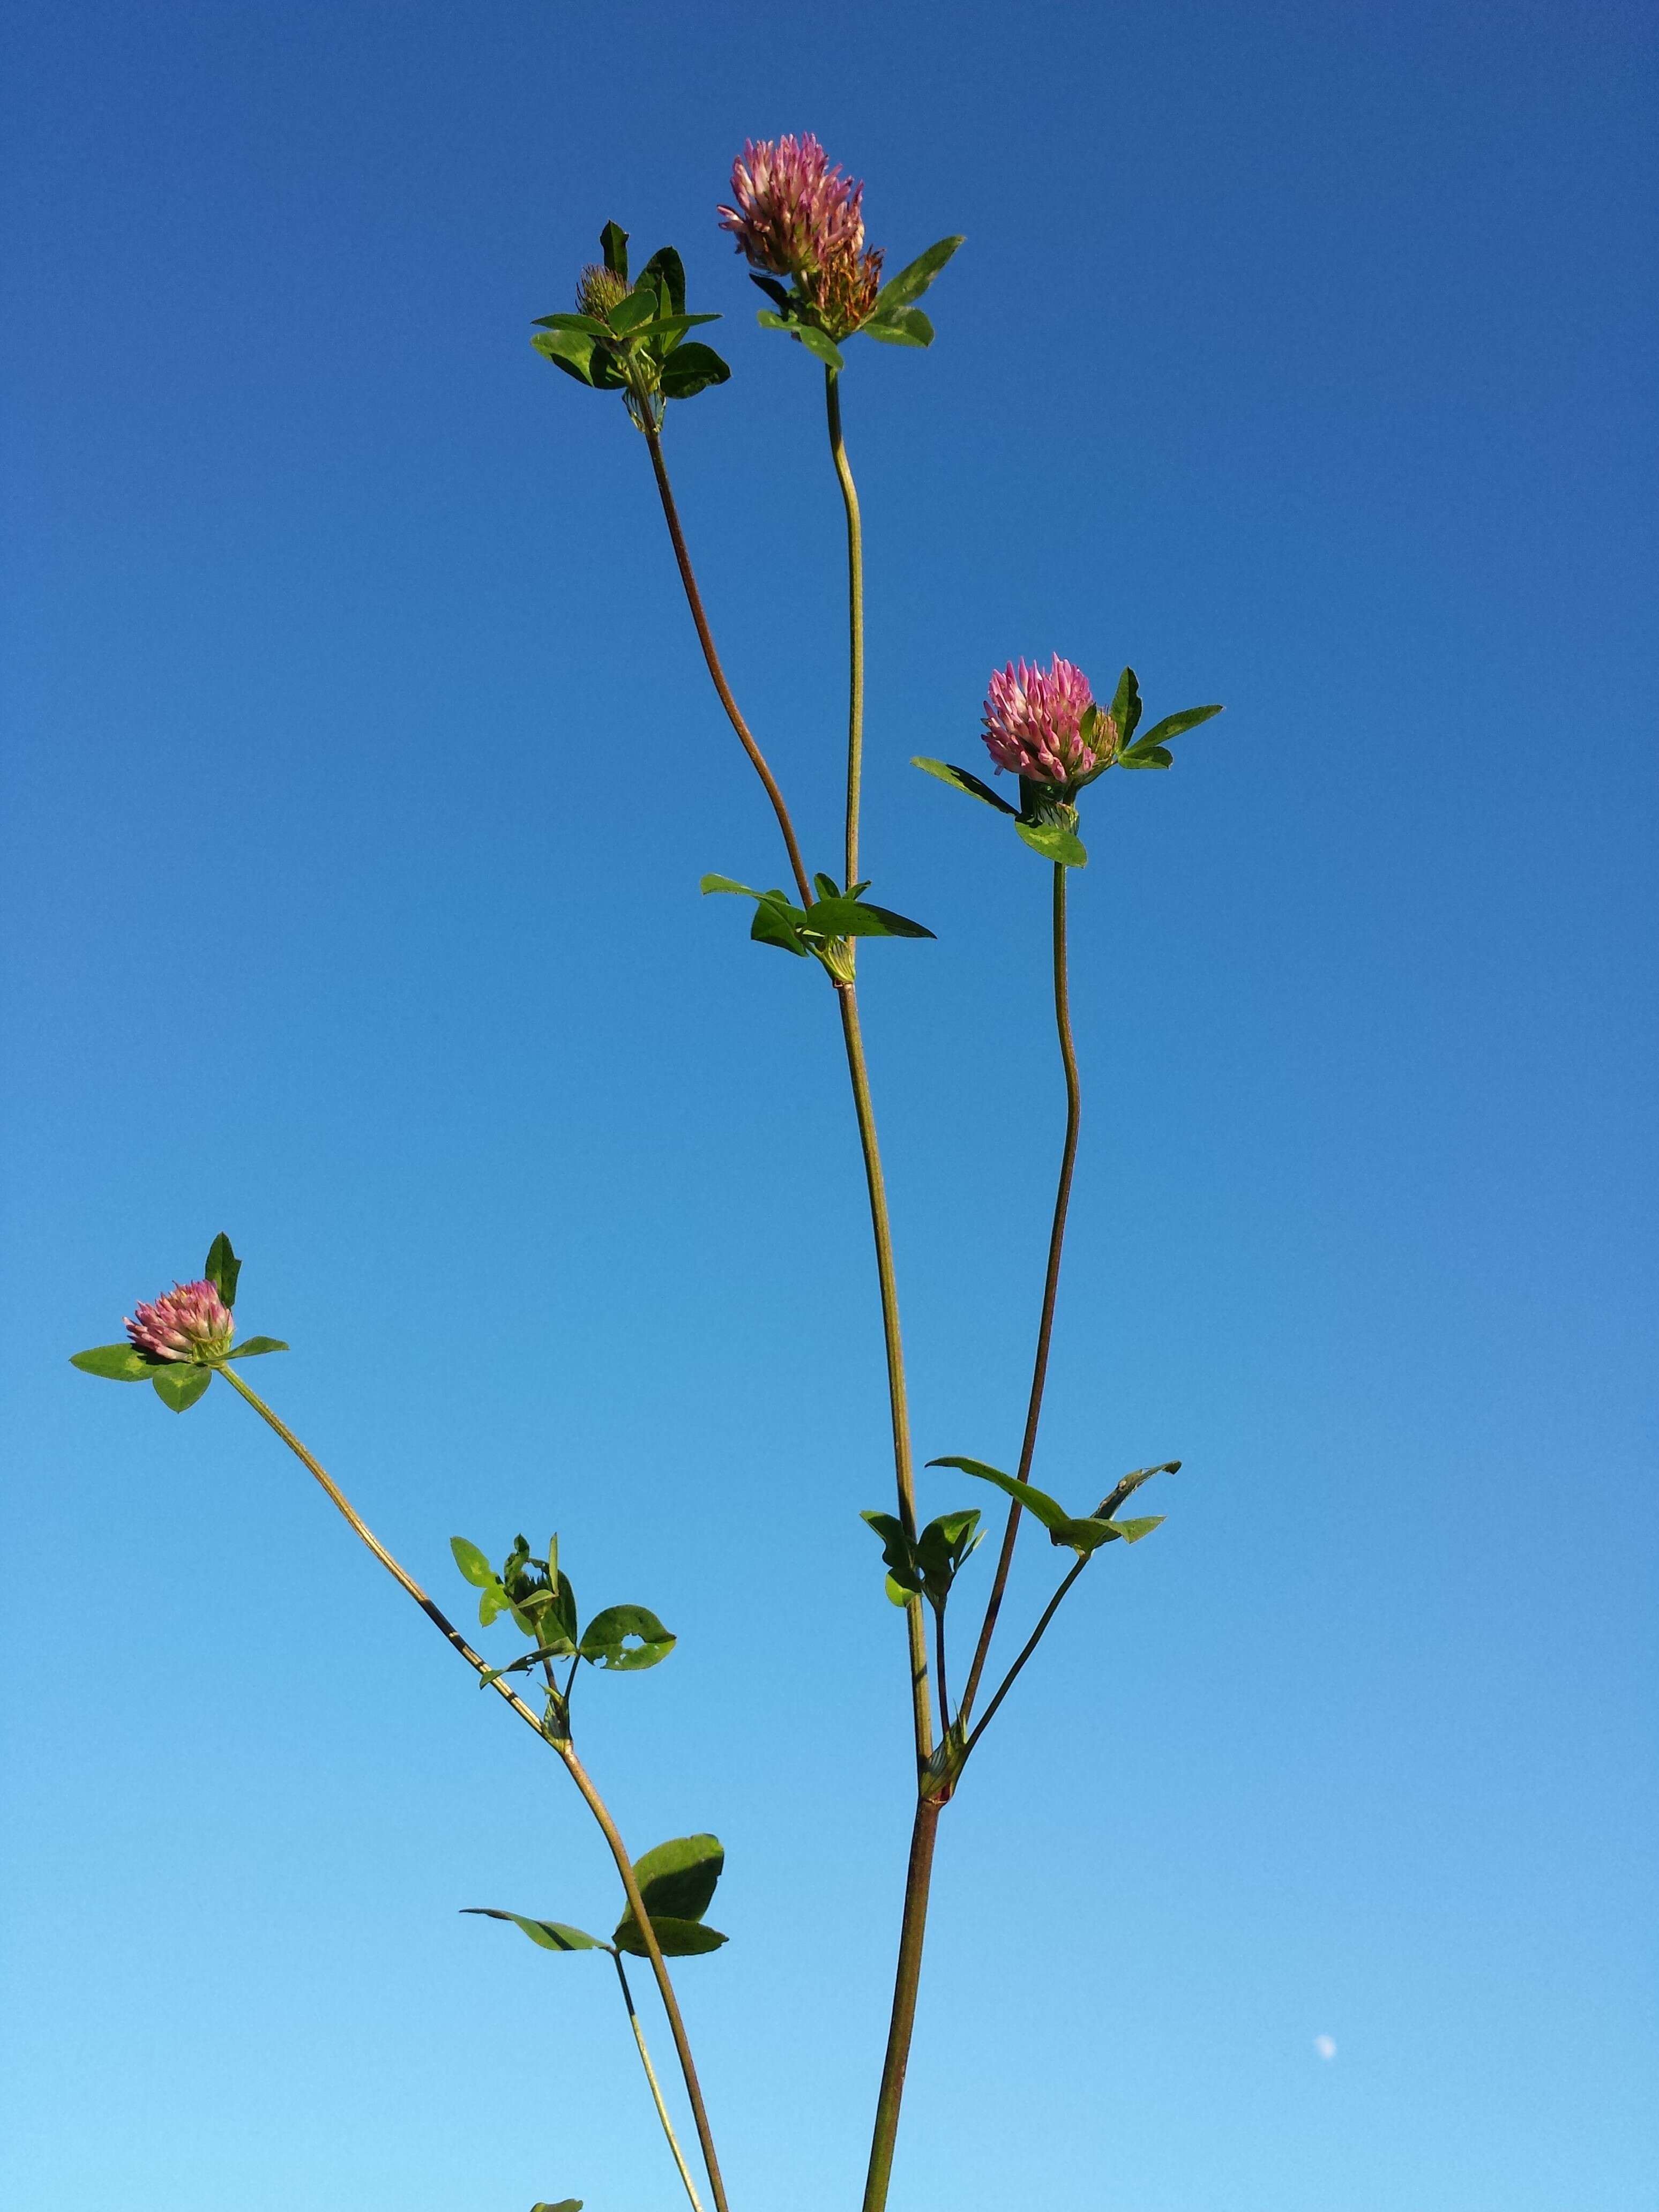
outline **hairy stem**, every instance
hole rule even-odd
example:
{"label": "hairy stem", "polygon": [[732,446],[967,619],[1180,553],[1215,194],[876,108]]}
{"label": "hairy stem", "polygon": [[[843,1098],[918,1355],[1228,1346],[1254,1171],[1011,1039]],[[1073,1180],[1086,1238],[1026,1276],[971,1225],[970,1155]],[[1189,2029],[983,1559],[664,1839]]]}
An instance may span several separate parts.
{"label": "hairy stem", "polygon": [[849,638],[849,690],[844,889],[849,890],[858,878],[865,687],[864,591],[861,522],[857,490],[846,453],[842,433],[838,373],[825,367],[826,404],[830,447],[845,508],[848,553]]}
{"label": "hairy stem", "polygon": [[[1054,1012],[1066,1097],[1066,1128],[1054,1204],[1033,1371],[1018,1473],[1019,1480],[1029,1480],[1040,1425],[1080,1123],[1080,1085],[1070,1018],[1067,954],[1067,868],[1054,864],[1052,906],[1053,981]],[[966,1726],[984,1669],[1008,1580],[1023,1510],[1017,1501],[1011,1504],[985,1616],[958,1711],[959,1722]]]}
{"label": "hairy stem", "polygon": [[918,1802],[911,1840],[894,1996],[863,2202],[863,2212],[884,2212],[889,2191],[921,1973],[932,1871],[941,1801],[923,1796]]}
{"label": "hairy stem", "polygon": [[761,780],[775,812],[803,906],[813,904],[813,894],[788,810],[780,788],[731,691],[714,644],[688,550],[663,455],[659,428],[647,425],[645,433],[659,492],[686,599],[708,671],[728,720]]}
{"label": "hairy stem", "polygon": [[619,1950],[611,1953],[628,2016],[657,2113],[693,2211],[702,2212],[700,2201],[666,2107],[632,1998]]}
{"label": "hairy stem", "polygon": [[[694,2117],[717,2212],[727,2212],[723,2185],[693,2057],[671,1979],[627,1850],[605,1805],[568,1741],[550,1737],[532,1710],[499,1675],[489,1684],[562,1761],[601,1831],[616,1863],[630,1911],[641,1929],[653,1974],[670,2025]],[[438,1628],[454,1650],[482,1677],[490,1674],[487,1665],[434,1601],[367,1527],[340,1489],[301,1441],[228,1364],[217,1370],[307,1468],[357,1535]]]}

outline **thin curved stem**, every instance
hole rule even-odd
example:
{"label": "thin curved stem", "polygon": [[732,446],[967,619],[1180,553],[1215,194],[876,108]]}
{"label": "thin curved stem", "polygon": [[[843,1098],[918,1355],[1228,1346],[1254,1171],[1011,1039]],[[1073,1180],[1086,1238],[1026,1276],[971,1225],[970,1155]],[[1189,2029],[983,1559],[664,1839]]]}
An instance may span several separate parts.
{"label": "thin curved stem", "polygon": [[[837,991],[866,1180],[880,1293],[889,1390],[890,1423],[899,1518],[913,1542],[917,1530],[908,1400],[890,1224],[883,1171],[854,986],[842,983]],[[912,1595],[907,1605],[915,1746],[919,1771],[925,1766],[933,1750],[933,1720],[921,1600]]]}
{"label": "thin curved stem", "polygon": [[[533,1731],[557,1753],[588,1807],[612,1854],[630,1911],[641,1928],[680,2063],[717,2212],[727,2212],[725,2192],[696,2071],[672,1984],[628,1853],[611,1814],[568,1739],[550,1736],[534,1711],[498,1674],[489,1684]],[[427,1615],[460,1656],[483,1678],[492,1672],[434,1601],[367,1527],[340,1489],[301,1441],[228,1364],[217,1370],[306,1467],[358,1536]]]}
{"label": "thin curved stem", "polygon": [[849,652],[849,690],[844,889],[849,890],[858,878],[865,690],[864,590],[861,520],[856,487],[846,453],[842,432],[838,373],[825,366],[826,410],[830,451],[846,512],[848,581]]}
{"label": "thin curved stem", "polygon": [[645,434],[663,509],[686,599],[708,671],[727,718],[762,781],[776,817],[803,906],[811,906],[814,896],[786,802],[779,787],[732,693],[717,652],[687,548],[662,451],[659,428],[647,423]]}
{"label": "thin curved stem", "polygon": [[619,1949],[611,1952],[625,2007],[657,2113],[693,2211],[703,2212],[696,2190],[672,2124],[631,1996]]}
{"label": "thin curved stem", "polygon": [[1086,1553],[1080,1556],[1054,1592],[1030,1638],[1009,1668],[980,1720],[962,1747],[960,1764],[963,1765],[1040,1641],[1067,1593],[1093,1555]]}
{"label": "thin curved stem", "polygon": [[[1066,1121],[1053,1218],[1031,1384],[1018,1471],[1019,1480],[1029,1480],[1041,1419],[1066,1231],[1080,1127],[1080,1085],[1070,1018],[1067,945],[1066,867],[1054,864],[1052,904],[1052,955],[1054,1012],[1066,1097]],[[965,1727],[980,1684],[1007,1584],[1022,1510],[1017,1500],[1011,1505],[983,1623],[958,1711],[958,1722]]]}

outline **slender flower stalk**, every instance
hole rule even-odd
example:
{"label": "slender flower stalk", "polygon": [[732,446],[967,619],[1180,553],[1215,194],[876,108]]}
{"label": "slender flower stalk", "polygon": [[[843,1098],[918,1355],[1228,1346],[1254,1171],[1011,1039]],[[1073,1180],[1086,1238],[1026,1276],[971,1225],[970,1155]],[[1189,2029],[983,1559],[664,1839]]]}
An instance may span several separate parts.
{"label": "slender flower stalk", "polygon": [[475,1651],[434,1601],[361,1519],[342,1491],[299,1439],[228,1364],[218,1370],[305,1466],[358,1536],[438,1628],[452,1647],[562,1759],[603,1834],[617,1869],[631,1914],[640,1927],[675,2044],[717,2212],[728,2212],[723,2183],[695,2063],[673,1987],[630,1858],[607,1808],[568,1738],[551,1736],[532,1709]]}
{"label": "slender flower stalk", "polygon": [[703,2212],[700,2199],[666,2107],[631,1995],[619,1948],[611,1949],[629,2023],[658,2116],[693,2212]]}
{"label": "slender flower stalk", "polygon": [[830,451],[845,508],[848,556],[849,695],[845,845],[845,884],[849,887],[858,879],[865,690],[865,626],[861,519],[856,487],[845,450],[837,373],[825,367],[826,409]]}
{"label": "slender flower stalk", "polygon": [[[1054,1005],[1066,1100],[1066,1120],[1054,1209],[1030,1389],[1018,1471],[1018,1480],[1029,1480],[1040,1425],[1071,1193],[1080,1129],[1081,1093],[1069,1008],[1066,867],[1057,863],[1053,870],[1052,938]],[[966,1727],[988,1657],[1006,1587],[1021,1518],[1021,1506],[1012,1502],[984,1619],[957,1715],[961,1725]]]}

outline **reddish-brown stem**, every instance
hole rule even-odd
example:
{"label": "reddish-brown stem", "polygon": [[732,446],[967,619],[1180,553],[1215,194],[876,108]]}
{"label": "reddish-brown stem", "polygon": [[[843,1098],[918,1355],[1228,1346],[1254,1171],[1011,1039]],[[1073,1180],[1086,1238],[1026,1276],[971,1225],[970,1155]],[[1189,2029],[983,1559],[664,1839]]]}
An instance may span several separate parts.
{"label": "reddish-brown stem", "polygon": [[709,673],[729,721],[761,780],[775,812],[804,907],[813,903],[813,893],[787,805],[780,788],[731,691],[714,644],[684,538],[662,451],[659,429],[647,424],[645,432],[658,489],[686,599]]}
{"label": "reddish-brown stem", "polygon": [[[1080,1087],[1069,1013],[1066,867],[1056,863],[1054,871],[1052,927],[1054,1011],[1066,1095],[1066,1121],[1052,1224],[1032,1378],[1018,1473],[1020,1481],[1029,1480],[1040,1424],[1080,1122]],[[965,1729],[988,1657],[1007,1583],[1022,1512],[1017,1501],[1011,1505],[987,1610],[958,1711],[958,1723]]]}

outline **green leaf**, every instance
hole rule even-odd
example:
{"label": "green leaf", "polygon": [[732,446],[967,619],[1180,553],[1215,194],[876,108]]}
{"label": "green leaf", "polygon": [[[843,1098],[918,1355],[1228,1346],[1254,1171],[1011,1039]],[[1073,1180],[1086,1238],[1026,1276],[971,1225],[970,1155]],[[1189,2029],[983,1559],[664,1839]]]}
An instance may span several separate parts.
{"label": "green leaf", "polygon": [[927,1465],[950,1467],[993,1484],[1027,1510],[1050,1532],[1070,1523],[1071,1518],[1055,1499],[1033,1486],[976,1460],[951,1456],[928,1461]]}
{"label": "green leaf", "polygon": [[550,1951],[565,1953],[608,1948],[601,1940],[567,1924],[523,1917],[498,1908],[462,1908],[464,1913],[478,1917],[489,1917],[514,1924],[538,1946]]}
{"label": "green leaf", "polygon": [[491,1590],[500,1589],[500,1578],[481,1549],[465,1539],[454,1535],[450,1540],[450,1547],[458,1568],[465,1579],[480,1589]]}
{"label": "green leaf", "polygon": [[541,2201],[531,2208],[531,2212],[583,2212],[583,2200],[568,2199],[554,2203]]}
{"label": "green leaf", "polygon": [[605,266],[626,282],[628,276],[628,249],[629,234],[612,221],[607,222],[600,234],[600,242]]}
{"label": "green leaf", "polygon": [[[669,1656],[677,1640],[650,1610],[634,1605],[621,1605],[604,1610],[591,1622],[582,1634],[578,1655],[585,1661],[614,1671],[635,1671],[653,1667]],[[629,1639],[639,1639],[630,1649]]]}
{"label": "green leaf", "polygon": [[942,1607],[948,1595],[956,1575],[982,1537],[980,1512],[975,1508],[940,1516],[923,1528],[917,1540],[915,1557],[923,1577],[926,1593],[933,1603]]}
{"label": "green leaf", "polygon": [[557,367],[590,386],[595,383],[592,362],[597,341],[583,333],[561,331],[538,331],[532,339],[532,346]]}
{"label": "green leaf", "polygon": [[845,366],[843,356],[833,341],[823,332],[812,325],[803,323],[793,326],[794,335],[801,343],[834,373],[840,373]]}
{"label": "green leaf", "polygon": [[1096,1517],[1112,1518],[1120,1508],[1140,1486],[1158,1474],[1179,1473],[1182,1462],[1176,1461],[1135,1470],[1122,1478],[1097,1510]]}
{"label": "green leaf", "polygon": [[653,254],[641,273],[641,283],[654,282],[665,301],[672,313],[682,316],[685,305],[685,277],[681,258],[672,246],[664,246]]}
{"label": "green leaf", "polygon": [[707,1832],[671,1840],[649,1850],[635,1863],[634,1871],[648,1914],[655,1925],[662,1916],[689,1922],[699,1921],[712,1900],[724,1867],[724,1849],[718,1838]]}
{"label": "green leaf", "polygon": [[215,1285],[228,1310],[234,1308],[241,1262],[235,1255],[227,1234],[220,1232],[213,1241],[207,1255],[204,1271],[205,1279]]}
{"label": "green leaf", "polygon": [[883,343],[924,349],[933,343],[935,333],[930,320],[921,310],[912,308],[884,319],[870,319],[860,326],[860,332]]}
{"label": "green leaf", "polygon": [[757,312],[757,323],[763,328],[792,332],[798,327],[792,314],[763,309]]}
{"label": "green leaf", "polygon": [[848,897],[822,898],[802,917],[811,933],[822,937],[900,937],[933,939],[935,933],[884,908]]}
{"label": "green leaf", "polygon": [[580,331],[599,339],[607,339],[611,334],[608,325],[601,320],[587,314],[573,312],[560,312],[534,319],[532,327],[564,331]]}
{"label": "green leaf", "polygon": [[733,879],[715,874],[705,874],[700,880],[700,892],[704,896],[718,893],[727,893],[758,897],[763,895],[755,891],[750,887]]}
{"label": "green leaf", "polygon": [[284,1341],[261,1335],[257,1335],[248,1339],[228,1355],[231,1360],[286,1351],[291,1347]]}
{"label": "green leaf", "polygon": [[803,957],[810,957],[807,946],[801,940],[799,926],[805,919],[804,910],[793,908],[779,891],[758,895],[756,913],[750,932],[751,940],[775,945]]}
{"label": "green leaf", "polygon": [[[652,1924],[660,1950],[665,1957],[683,1957],[709,1953],[723,1946],[728,1939],[725,1935],[696,1922],[663,1917],[652,1914]],[[623,1917],[613,1934],[615,1947],[632,1955],[648,1956],[648,1948],[638,1923],[630,1914]]]}
{"label": "green leaf", "polygon": [[1154,1516],[1139,1517],[1112,1523],[1125,1542],[1133,1543],[1139,1540],[1164,1522],[1166,1516]]}
{"label": "green leaf", "polygon": [[[887,1583],[902,1591],[913,1595],[921,1595],[925,1583],[903,1525],[896,1516],[881,1511],[866,1510],[860,1515],[882,1540],[884,1547],[884,1559],[888,1570]],[[903,1597],[895,1601],[905,1602]]]}
{"label": "green leaf", "polygon": [[626,335],[654,319],[660,313],[660,302],[654,288],[641,286],[608,308],[606,319],[612,332]]}
{"label": "green leaf", "polygon": [[678,339],[686,330],[723,319],[717,313],[690,314],[682,313],[661,315],[648,325],[646,334],[651,341],[653,351],[664,355],[672,349],[664,345],[662,341]]}
{"label": "green leaf", "polygon": [[913,757],[912,764],[951,786],[1009,816],[1017,816],[1018,810],[1006,800],[978,777],[959,767],[924,757]]}
{"label": "green leaf", "polygon": [[146,1359],[130,1341],[90,1348],[70,1357],[70,1364],[85,1372],[100,1377],[131,1382],[153,1380],[160,1363]]}
{"label": "green leaf", "polygon": [[1187,710],[1167,717],[1158,723],[1138,741],[1136,750],[1164,744],[1214,717],[1224,709],[1220,704],[1210,704]]}
{"label": "green leaf", "polygon": [[171,1410],[179,1414],[196,1403],[206,1391],[213,1376],[211,1366],[179,1363],[161,1366],[152,1371],[151,1379],[156,1393]]}
{"label": "green leaf", "polygon": [[911,1598],[915,1593],[907,1591],[890,1572],[884,1578],[884,1591],[890,1603],[902,1609],[908,1607]]}
{"label": "green leaf", "polygon": [[697,342],[678,345],[665,359],[659,379],[661,391],[667,398],[684,399],[729,380],[731,373],[728,364],[710,347]]}
{"label": "green leaf", "polygon": [[1117,730],[1120,753],[1130,742],[1139,720],[1142,709],[1137,679],[1133,668],[1126,667],[1122,672],[1115,695],[1111,713]]}
{"label": "green leaf", "polygon": [[1068,867],[1081,867],[1087,865],[1087,851],[1074,832],[1058,824],[1020,820],[1016,824],[1018,835],[1030,848],[1049,860]]}
{"label": "green leaf", "polygon": [[791,306],[791,295],[782,283],[772,276],[750,271],[750,281],[773,300],[778,308],[787,312]]}
{"label": "green leaf", "polygon": [[1172,755],[1163,746],[1138,745],[1127,753],[1118,756],[1117,766],[1130,770],[1164,769],[1172,765]]}
{"label": "green leaf", "polygon": [[923,295],[963,242],[963,236],[956,235],[939,240],[882,286],[872,313],[882,319],[890,319],[896,310],[908,307]]}

